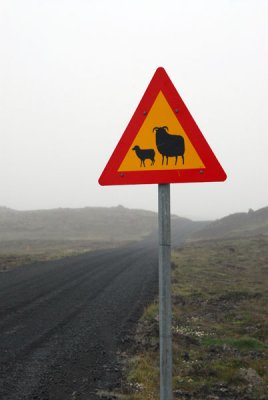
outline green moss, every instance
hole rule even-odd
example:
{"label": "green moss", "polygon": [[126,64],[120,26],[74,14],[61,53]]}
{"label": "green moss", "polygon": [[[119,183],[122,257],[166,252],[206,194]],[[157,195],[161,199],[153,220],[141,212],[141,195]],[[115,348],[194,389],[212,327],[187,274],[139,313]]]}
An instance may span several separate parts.
{"label": "green moss", "polygon": [[224,338],[217,338],[205,337],[201,339],[203,345],[208,346],[221,346],[219,347],[227,346],[232,347],[240,351],[263,351],[267,349],[266,345],[260,341],[256,339],[251,337],[243,336],[244,337],[236,338],[232,338],[228,337]]}

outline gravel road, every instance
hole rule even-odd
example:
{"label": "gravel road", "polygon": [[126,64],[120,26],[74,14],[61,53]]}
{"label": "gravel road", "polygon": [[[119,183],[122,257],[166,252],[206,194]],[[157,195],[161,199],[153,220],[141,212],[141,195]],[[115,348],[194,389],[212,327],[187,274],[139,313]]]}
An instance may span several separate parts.
{"label": "gravel road", "polygon": [[127,336],[141,315],[145,306],[150,302],[158,290],[157,257],[157,245],[148,242],[117,249],[93,252],[56,261],[38,263],[0,274],[0,400],[29,400],[33,399],[52,400],[84,399],[89,400],[99,399],[98,389],[108,390],[120,385],[121,374],[117,359],[117,351],[127,345]]}

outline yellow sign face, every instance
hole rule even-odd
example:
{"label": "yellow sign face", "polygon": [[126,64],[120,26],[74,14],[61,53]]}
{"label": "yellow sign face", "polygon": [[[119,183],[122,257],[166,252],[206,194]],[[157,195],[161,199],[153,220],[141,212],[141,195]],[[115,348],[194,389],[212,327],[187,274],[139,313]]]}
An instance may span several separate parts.
{"label": "yellow sign face", "polygon": [[[154,170],[161,170],[204,169],[205,167],[202,161],[168,103],[162,91],[160,91],[154,103],[143,124],[137,134],[135,138],[120,166],[119,171],[123,171]],[[163,151],[163,146],[167,146],[168,141],[172,142],[168,150]],[[165,133],[174,137],[165,136],[164,138]],[[175,139],[175,136],[180,137],[180,139]],[[180,141],[178,145],[175,140]]]}
{"label": "yellow sign face", "polygon": [[227,177],[225,172],[221,166],[176,89],[163,67],[159,67],[155,72],[138,106],[110,158],[99,179],[99,184],[104,185],[161,184],[179,183],[224,181]]}

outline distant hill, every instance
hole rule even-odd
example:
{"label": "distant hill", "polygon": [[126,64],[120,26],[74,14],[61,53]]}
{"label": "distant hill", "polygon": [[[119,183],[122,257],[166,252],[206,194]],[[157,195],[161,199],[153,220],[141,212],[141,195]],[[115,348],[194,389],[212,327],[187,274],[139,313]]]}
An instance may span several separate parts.
{"label": "distant hill", "polygon": [[[94,250],[105,249],[123,245],[145,238],[150,243],[157,246],[158,238],[158,215],[154,212],[142,210],[133,210],[120,206],[108,208],[89,207],[77,209],[62,208],[49,210],[25,211],[17,211],[4,207],[0,207],[0,273],[20,266],[38,261],[43,261],[60,258]],[[171,222],[172,230],[172,244],[176,246],[188,237],[192,232],[203,227],[205,223],[196,223],[188,219],[172,216]]]}
{"label": "distant hill", "polygon": [[[0,206],[0,241],[38,240],[61,241],[91,241],[120,242],[125,241],[138,240],[154,232],[157,234],[158,218],[157,213],[150,211],[129,209],[122,206],[108,208],[96,207],[90,207],[75,209],[62,208],[47,210],[25,211],[19,211]],[[189,234],[203,226],[188,219],[172,216],[172,230],[174,238],[178,237],[180,241]]]}
{"label": "distant hill", "polygon": [[[67,208],[62,208],[46,210],[24,211],[19,211],[0,206],[0,242],[27,240],[72,241],[96,241],[117,242],[139,240],[153,232],[157,235],[158,218],[157,213],[150,211],[130,209],[120,206],[108,208],[100,207],[88,207],[75,209]],[[268,207],[255,211],[251,210],[247,213],[237,213],[215,221],[196,222],[173,215],[171,220],[172,230],[172,241],[174,245],[190,237],[194,240],[246,236],[252,236],[262,234],[268,234]]]}
{"label": "distant hill", "polygon": [[208,224],[202,229],[192,234],[191,238],[195,240],[201,240],[221,238],[240,237],[246,237],[260,235],[268,235],[268,207],[266,207],[255,211],[251,210],[247,213],[237,213],[230,215],[218,220],[212,222]]}
{"label": "distant hill", "polygon": [[107,208],[89,207],[77,209],[69,209],[61,208],[49,210],[23,211],[18,211],[3,207],[0,207],[0,241],[15,240],[98,240],[102,241],[135,240],[144,236],[156,229],[157,223],[157,214],[153,212],[141,210],[131,210],[119,205],[118,207]]}

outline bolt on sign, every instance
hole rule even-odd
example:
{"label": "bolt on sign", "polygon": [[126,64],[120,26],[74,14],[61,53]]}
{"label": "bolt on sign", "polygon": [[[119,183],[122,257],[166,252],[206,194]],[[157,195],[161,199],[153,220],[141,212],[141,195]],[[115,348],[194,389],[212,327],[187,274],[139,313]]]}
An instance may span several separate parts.
{"label": "bolt on sign", "polygon": [[156,71],[128,125],[100,177],[98,182],[102,185],[156,184],[198,182],[224,181],[227,176],[174,86],[164,68],[160,67]]}

